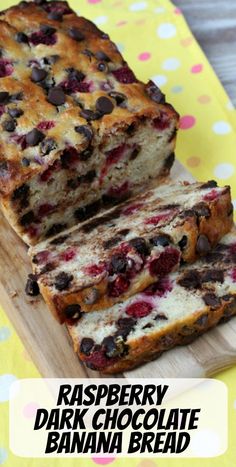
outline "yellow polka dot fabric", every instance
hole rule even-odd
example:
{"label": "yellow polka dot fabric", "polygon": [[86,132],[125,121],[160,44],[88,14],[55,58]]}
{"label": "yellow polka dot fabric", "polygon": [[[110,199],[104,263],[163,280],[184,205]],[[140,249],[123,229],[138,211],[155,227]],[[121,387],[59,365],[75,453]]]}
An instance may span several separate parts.
{"label": "yellow polka dot fabric", "polygon": [[[152,78],[167,96],[167,100],[173,104],[181,115],[180,128],[177,147],[177,157],[197,179],[202,180],[214,178],[221,184],[231,184],[235,209],[236,202],[236,112],[203,53],[191,33],[180,10],[167,0],[149,0],[145,1],[131,0],[71,0],[71,6],[79,13],[91,19],[102,29],[108,32],[140,79],[145,80]],[[88,467],[98,465],[98,461],[91,459],[24,459],[15,457],[9,450],[8,433],[8,396],[10,383],[18,378],[39,377],[39,373],[27,354],[22,343],[10,323],[4,311],[0,309],[0,466],[9,467]],[[211,459],[191,459],[191,467],[232,467],[236,465],[236,366],[218,375],[217,378],[225,382],[229,391],[229,449],[224,455]],[[99,465],[110,465],[118,467],[189,467],[190,459],[156,459],[101,459]],[[1,0],[1,9],[6,8],[14,3],[10,0]],[[204,2],[199,2],[199,8],[204,8]]]}

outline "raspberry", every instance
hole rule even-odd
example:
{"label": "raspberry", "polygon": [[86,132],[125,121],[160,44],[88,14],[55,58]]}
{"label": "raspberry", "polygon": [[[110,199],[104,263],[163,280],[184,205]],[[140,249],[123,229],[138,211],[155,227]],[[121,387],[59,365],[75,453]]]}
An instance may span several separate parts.
{"label": "raspberry", "polygon": [[27,145],[26,143],[26,139],[25,135],[12,135],[11,138],[11,140],[15,142],[15,143],[20,145],[22,150],[26,149]]}
{"label": "raspberry", "polygon": [[40,252],[33,258],[33,263],[41,265],[39,264],[42,264],[47,263],[51,255],[50,251],[46,250],[44,250]]}
{"label": "raspberry", "polygon": [[170,118],[166,113],[162,112],[160,112],[160,116],[157,118],[153,120],[153,124],[154,128],[161,131],[166,129],[169,128],[170,122]]}
{"label": "raspberry", "polygon": [[32,238],[34,238],[37,234],[38,236],[38,228],[34,226],[30,226],[27,230],[27,234]]}
{"label": "raspberry", "polygon": [[121,158],[122,157],[127,146],[126,144],[123,144],[105,153],[106,157],[106,165],[109,166],[118,162]]}
{"label": "raspberry", "polygon": [[86,267],[85,270],[86,273],[92,276],[95,276],[100,274],[104,272],[105,270],[105,263],[102,263],[98,264],[93,264],[89,266]]}
{"label": "raspberry", "polygon": [[118,198],[125,194],[128,190],[128,182],[126,181],[121,185],[117,187],[117,186],[109,188],[108,195],[115,198]]}
{"label": "raspberry", "polygon": [[55,160],[52,166],[51,166],[40,175],[40,181],[45,182],[49,180],[52,176],[55,171],[60,170],[61,166],[60,161],[56,160],[56,162]]}
{"label": "raspberry", "polygon": [[55,127],[55,122],[53,121],[44,121],[40,122],[37,126],[37,128],[40,130],[47,130],[51,129]]}
{"label": "raspberry", "polygon": [[29,36],[29,40],[34,46],[41,44],[48,45],[53,45],[57,42],[57,38],[55,34],[48,35],[41,31],[37,31],[37,32],[32,33],[30,37]]}
{"label": "raspberry", "polygon": [[130,84],[136,82],[137,82],[137,80],[133,72],[128,66],[125,66],[123,67],[113,71],[112,73],[119,82],[125,84]]}
{"label": "raspberry", "polygon": [[216,190],[214,189],[212,190],[203,197],[204,200],[207,201],[213,201],[219,197],[219,192]]}
{"label": "raspberry", "polygon": [[60,256],[60,260],[67,262],[72,260],[76,255],[76,252],[74,248],[70,247],[68,248],[67,248],[65,252],[63,252]]}
{"label": "raspberry", "polygon": [[233,269],[232,274],[231,272],[231,277],[234,283],[235,281],[236,283],[236,269]]}
{"label": "raspberry", "polygon": [[39,218],[42,218],[46,216],[54,210],[55,206],[53,206],[53,205],[49,203],[45,203],[45,204],[40,205],[38,209],[38,214]]}
{"label": "raspberry", "polygon": [[153,307],[150,303],[142,301],[140,301],[132,304],[125,310],[126,314],[134,318],[141,318],[146,316],[150,314],[153,308]]}
{"label": "raspberry", "polygon": [[152,217],[145,220],[145,224],[148,224],[157,225],[161,222],[166,222],[164,221],[170,220],[171,216],[173,216],[173,212],[167,212],[169,213],[160,214]]}
{"label": "raspberry", "polygon": [[95,346],[98,348],[93,352],[87,357],[86,356],[85,362],[88,367],[95,370],[99,370],[105,368],[105,367],[114,363],[117,361],[117,357],[114,357],[110,358],[105,355],[105,349],[103,349],[99,346]]}
{"label": "raspberry", "polygon": [[70,94],[77,92],[86,93],[90,92],[90,83],[86,82],[80,82],[75,78],[70,78],[70,79],[63,81],[60,85],[60,87],[62,87],[65,93]]}
{"label": "raspberry", "polygon": [[124,293],[129,287],[130,283],[130,281],[123,276],[119,275],[114,281],[109,284],[108,288],[108,292],[111,297],[117,297]]}
{"label": "raspberry", "polygon": [[1,59],[0,62],[0,78],[4,77],[9,76],[13,73],[14,69],[12,64],[11,61],[10,61],[6,59]]}
{"label": "raspberry", "polygon": [[180,258],[180,252],[172,247],[168,247],[161,253],[159,257],[152,260],[149,265],[149,270],[151,275],[153,276],[157,275],[158,276],[162,276],[167,274],[170,273],[179,262]]}
{"label": "raspberry", "polygon": [[5,106],[4,105],[0,105],[0,118],[5,112]]}

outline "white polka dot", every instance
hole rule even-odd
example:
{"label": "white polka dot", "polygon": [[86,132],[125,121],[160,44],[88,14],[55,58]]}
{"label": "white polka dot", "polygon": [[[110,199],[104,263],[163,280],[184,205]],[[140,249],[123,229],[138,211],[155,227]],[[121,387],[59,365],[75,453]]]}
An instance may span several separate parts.
{"label": "white polka dot", "polygon": [[4,402],[9,400],[9,391],[11,383],[12,383],[18,379],[13,375],[11,374],[5,374],[0,376],[0,402]]}
{"label": "white polka dot", "polygon": [[[233,205],[235,210],[236,210],[236,200],[235,198],[232,202]],[[234,407],[236,410],[236,399],[234,402]]]}
{"label": "white polka dot", "polygon": [[154,12],[158,14],[164,13],[165,12],[165,8],[163,7],[158,7],[154,9]]}
{"label": "white polka dot", "polygon": [[101,16],[100,16],[96,18],[93,20],[96,25],[102,25],[106,23],[108,19],[107,16],[103,15]]}
{"label": "white polka dot", "polygon": [[220,164],[219,164],[215,167],[214,172],[215,176],[221,179],[226,179],[232,176],[235,170],[233,165],[229,163],[222,163]]}
{"label": "white polka dot", "polygon": [[6,327],[7,326],[2,326],[0,329],[0,342],[2,342],[6,340],[11,336],[11,332],[10,328]]}
{"label": "white polka dot", "polygon": [[165,85],[167,81],[167,77],[163,75],[156,75],[151,78],[158,87]]}
{"label": "white polka dot", "polygon": [[6,460],[8,456],[7,451],[7,450],[1,447],[0,448],[0,465],[2,465]]}
{"label": "white polka dot", "polygon": [[130,5],[129,10],[132,11],[141,11],[147,8],[147,2],[145,1],[141,1],[143,2],[136,2]]}
{"label": "white polka dot", "polygon": [[[236,401],[235,399],[233,405],[234,409],[236,409]],[[233,204],[236,209],[236,200],[235,201],[234,199]]]}
{"label": "white polka dot", "polygon": [[174,24],[170,23],[162,23],[157,29],[157,34],[160,38],[164,39],[168,39],[174,37],[176,34],[176,28]]}
{"label": "white polka dot", "polygon": [[176,58],[168,58],[163,62],[162,67],[165,70],[170,71],[174,71],[180,67],[180,61]]}
{"label": "white polka dot", "polygon": [[177,93],[177,94],[182,92],[184,88],[182,88],[184,87],[180,85],[176,85],[172,87],[171,90],[173,93]]}
{"label": "white polka dot", "polygon": [[216,432],[209,430],[206,429],[204,430],[199,431],[192,435],[192,439],[190,445],[190,447],[192,451],[196,456],[197,457],[201,456],[204,457],[213,457],[219,454],[220,448],[220,440],[219,436]]}
{"label": "white polka dot", "polygon": [[214,123],[212,128],[215,133],[221,135],[227,134],[231,131],[231,127],[229,123],[225,121],[218,121]]}

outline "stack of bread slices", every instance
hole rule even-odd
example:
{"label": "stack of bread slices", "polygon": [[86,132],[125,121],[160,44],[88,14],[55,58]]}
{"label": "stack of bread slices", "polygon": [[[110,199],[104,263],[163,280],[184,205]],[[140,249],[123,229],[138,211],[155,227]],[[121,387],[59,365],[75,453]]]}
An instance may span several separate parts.
{"label": "stack of bread slices", "polygon": [[108,36],[89,21],[76,15],[66,2],[37,0],[33,2],[22,2],[0,14],[0,186],[2,210],[17,234],[28,244],[33,270],[27,281],[26,292],[30,295],[37,294],[38,288],[56,319],[67,326],[76,352],[87,367],[106,373],[117,373],[157,357],[164,351],[176,345],[185,344],[212,327],[236,314],[236,234],[233,228],[233,211],[229,187],[218,187],[216,181],[169,183],[167,178],[173,163],[179,116],[152,81],[145,85],[138,80]]}

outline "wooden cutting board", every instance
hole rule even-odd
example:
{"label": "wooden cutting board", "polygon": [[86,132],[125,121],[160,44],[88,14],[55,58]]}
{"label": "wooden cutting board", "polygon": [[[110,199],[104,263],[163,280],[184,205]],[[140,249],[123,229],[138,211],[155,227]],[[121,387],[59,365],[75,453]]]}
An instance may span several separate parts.
{"label": "wooden cutting board", "polygon": [[[100,374],[87,369],[80,363],[71,346],[70,340],[65,327],[58,324],[51,315],[41,297],[32,299],[26,296],[24,291],[27,275],[32,271],[27,254],[27,248],[10,227],[4,218],[0,215],[0,226],[1,230],[0,241],[0,302],[11,321],[42,376],[47,377],[96,377]],[[157,377],[205,377],[213,374],[236,363],[236,317],[229,322],[229,323],[219,326],[203,336],[190,345],[183,347],[176,348],[163,354],[160,358],[124,374],[124,377],[148,378]],[[193,181],[193,177],[176,161],[172,174],[172,179]]]}

